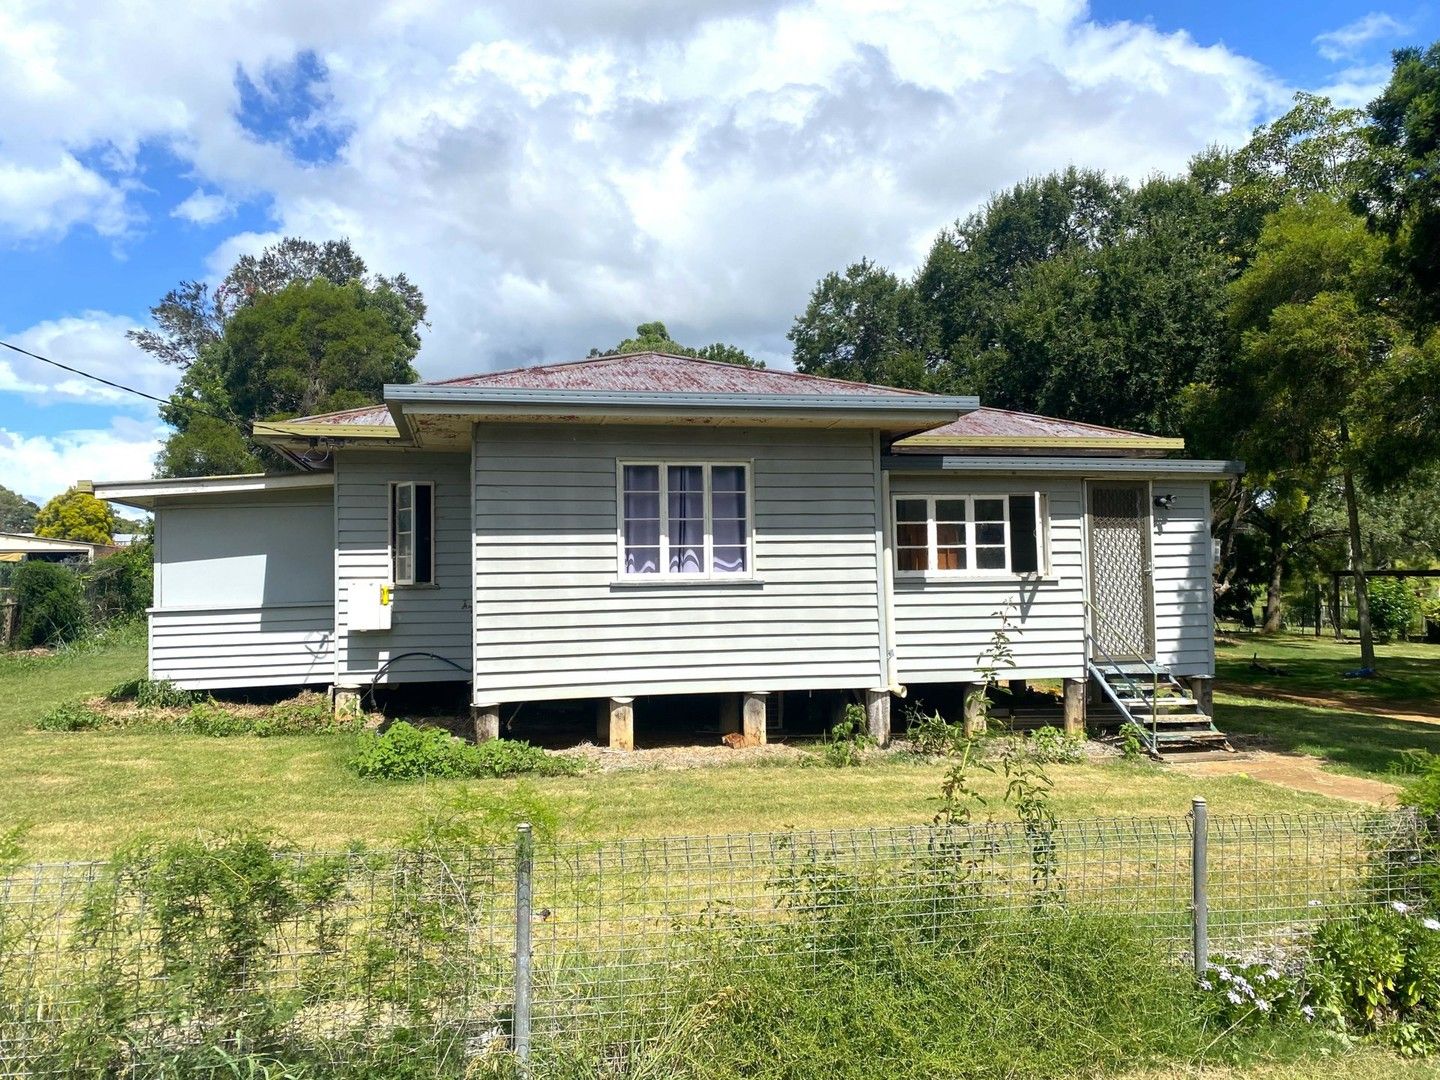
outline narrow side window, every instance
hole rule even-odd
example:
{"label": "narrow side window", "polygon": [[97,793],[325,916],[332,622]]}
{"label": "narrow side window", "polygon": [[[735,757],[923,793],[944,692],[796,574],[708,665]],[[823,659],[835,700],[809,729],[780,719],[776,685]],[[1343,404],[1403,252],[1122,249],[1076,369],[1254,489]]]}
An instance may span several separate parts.
{"label": "narrow side window", "polygon": [[397,585],[432,584],[434,580],[434,501],[432,483],[395,482],[391,487],[390,534],[393,582]]}
{"label": "narrow side window", "polygon": [[1018,574],[1035,573],[1040,570],[1040,531],[1037,513],[1037,499],[1034,493],[1009,496],[1010,542],[1011,571]]}
{"label": "narrow side window", "polygon": [[928,521],[928,501],[923,498],[903,498],[895,500],[895,548],[896,570],[902,572],[923,572],[930,569],[930,551]]}

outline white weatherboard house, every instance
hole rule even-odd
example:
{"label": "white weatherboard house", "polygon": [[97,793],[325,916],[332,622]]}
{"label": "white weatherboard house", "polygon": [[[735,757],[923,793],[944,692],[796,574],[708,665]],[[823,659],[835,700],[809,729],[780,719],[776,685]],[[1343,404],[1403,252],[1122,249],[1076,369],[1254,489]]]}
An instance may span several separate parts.
{"label": "white weatherboard house", "polygon": [[1203,689],[1213,670],[1209,482],[1238,470],[1233,463],[1182,459],[1180,441],[982,407],[976,401],[645,352],[385,389],[385,405],[255,426],[255,435],[300,467],[293,474],[96,483],[96,495],[156,513],[156,575],[149,641],[149,675],[199,689],[332,685],[343,702],[364,686],[463,679],[471,685],[477,736],[526,732],[521,702],[598,701],[602,738],[627,749],[634,742],[634,701],[661,695],[715,695],[720,726],[760,741],[794,695],[847,692],[866,704],[874,734],[887,738],[891,695],[913,686],[975,684],[1003,610],[1013,623],[1011,680],[1066,680],[1066,720],[1082,720],[1086,681],[1157,736],[1211,732]]}

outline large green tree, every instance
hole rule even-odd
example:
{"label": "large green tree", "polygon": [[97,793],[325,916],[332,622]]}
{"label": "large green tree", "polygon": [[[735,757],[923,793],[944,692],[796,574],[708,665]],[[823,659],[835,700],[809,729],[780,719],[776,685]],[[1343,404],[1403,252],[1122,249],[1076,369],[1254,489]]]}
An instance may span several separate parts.
{"label": "large green tree", "polygon": [[637,325],[635,336],[618,342],[614,347],[607,349],[592,347],[588,355],[592,357],[647,352],[653,352],[704,359],[753,368],[764,368],[764,363],[753,358],[740,347],[718,342],[699,347],[686,346],[674,340],[664,323],[658,320]]}
{"label": "large green tree", "polygon": [[111,543],[116,522],[115,515],[108,504],[98,499],[92,494],[71,488],[49,500],[39,511],[36,518],[36,534],[43,537],[106,544]]}
{"label": "large green tree", "polygon": [[1416,345],[1394,313],[1395,281],[1388,264],[1389,243],[1366,228],[1365,221],[1334,199],[1318,198],[1282,209],[1266,219],[1252,264],[1233,284],[1231,319],[1241,335],[1240,363],[1226,387],[1218,388],[1247,458],[1272,475],[1309,476],[1311,485],[1337,478],[1346,512],[1350,565],[1355,577],[1363,667],[1374,669],[1375,655],[1369,620],[1359,493],[1362,483],[1378,487],[1395,483],[1431,461],[1439,449],[1433,396],[1419,391],[1425,385],[1440,386],[1440,337]]}
{"label": "large green tree", "polygon": [[1415,318],[1430,326],[1440,323],[1440,41],[1425,49],[1405,48],[1394,53],[1392,75],[1385,89],[1368,107],[1370,123],[1365,132],[1371,151],[1365,160],[1365,183],[1358,200],[1378,226],[1396,241],[1397,254],[1406,271],[1406,298]]}
{"label": "large green tree", "polygon": [[385,382],[410,382],[418,378],[413,366],[426,309],[420,291],[403,276],[372,275],[346,240],[313,243],[289,237],[256,256],[242,257],[214,290],[202,283],[184,282],[151,310],[155,328],[131,334],[138,345],[184,372],[169,404],[161,408],[161,417],[175,429],[156,459],[161,476],[194,476],[256,471],[278,463],[248,437],[250,423],[340,409],[377,400]]}
{"label": "large green tree", "polygon": [[6,487],[0,485],[0,531],[15,532],[30,532],[34,529],[36,515],[39,509],[38,505]]}
{"label": "large green tree", "polygon": [[793,363],[800,372],[857,381],[927,389],[943,389],[943,374],[931,371],[927,362],[925,321],[913,285],[865,258],[840,273],[829,273],[817,284],[804,313],[797,317],[787,335],[793,346]]}

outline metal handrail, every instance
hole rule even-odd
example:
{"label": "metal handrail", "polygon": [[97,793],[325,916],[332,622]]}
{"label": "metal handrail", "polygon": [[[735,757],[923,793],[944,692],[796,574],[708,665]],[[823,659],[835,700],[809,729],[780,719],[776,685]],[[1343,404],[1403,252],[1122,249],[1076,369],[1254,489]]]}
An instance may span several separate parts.
{"label": "metal handrail", "polygon": [[[1158,719],[1160,672],[1154,664],[1143,656],[1143,651],[1096,606],[1086,598],[1082,603],[1096,619],[1103,622],[1145,667],[1150,674],[1152,682],[1152,695],[1150,701],[1150,713],[1152,746],[1158,753]],[[1087,627],[1085,637],[1087,644],[1087,669],[1089,665],[1089,646],[1093,644],[1107,661],[1137,692],[1140,686],[1130,674],[1121,670],[1120,666],[1099,643]],[[1143,693],[1138,695],[1143,698]]]}

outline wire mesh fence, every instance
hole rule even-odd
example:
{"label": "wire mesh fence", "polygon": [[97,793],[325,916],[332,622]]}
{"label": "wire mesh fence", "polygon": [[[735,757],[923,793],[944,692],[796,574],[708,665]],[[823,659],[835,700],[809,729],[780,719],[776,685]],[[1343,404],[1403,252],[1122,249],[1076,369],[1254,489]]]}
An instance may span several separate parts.
{"label": "wire mesh fence", "polygon": [[862,954],[875,946],[868,927],[921,940],[949,940],[957,927],[996,938],[1027,932],[1035,919],[1114,918],[1176,962],[1188,962],[1201,929],[1211,953],[1298,949],[1318,923],[1389,903],[1420,906],[1431,825],[1407,812],[1250,818],[1153,818],[1069,822],[1050,827],[1011,823],[507,845],[426,851],[278,852],[257,841],[178,845],[137,852],[109,863],[53,864],[16,869],[0,880],[0,1076],[143,1075],[169,1067],[197,1048],[261,1046],[334,1064],[395,1049],[428,1054],[439,1072],[465,1069],[478,1057],[526,1053],[616,1027],[639,1039],[722,951],[731,976],[782,951]]}

